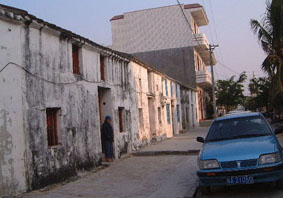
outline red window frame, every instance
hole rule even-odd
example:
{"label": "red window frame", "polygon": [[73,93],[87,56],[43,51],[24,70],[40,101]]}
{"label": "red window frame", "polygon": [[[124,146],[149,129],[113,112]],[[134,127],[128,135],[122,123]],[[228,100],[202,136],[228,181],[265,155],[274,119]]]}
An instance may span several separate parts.
{"label": "red window frame", "polygon": [[100,66],[101,80],[104,81],[105,81],[105,57],[104,56],[100,56]]}
{"label": "red window frame", "polygon": [[125,130],[125,128],[124,123],[125,125],[124,120],[124,114],[125,110],[124,107],[120,107],[118,108],[119,120],[119,126],[120,132],[124,132]]}
{"label": "red window frame", "polygon": [[79,50],[80,48],[78,46],[74,45],[72,45],[72,51],[73,67],[73,73],[78,75],[82,74],[80,72],[80,65],[79,54]]}
{"label": "red window frame", "polygon": [[58,137],[58,113],[59,109],[57,108],[47,108],[46,111],[47,130],[48,146],[54,146],[59,144]]}

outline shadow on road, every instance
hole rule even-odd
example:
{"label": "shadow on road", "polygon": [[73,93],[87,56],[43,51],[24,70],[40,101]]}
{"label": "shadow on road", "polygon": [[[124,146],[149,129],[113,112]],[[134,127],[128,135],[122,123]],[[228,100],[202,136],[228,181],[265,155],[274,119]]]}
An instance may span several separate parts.
{"label": "shadow on road", "polygon": [[282,198],[283,196],[283,188],[282,190],[275,187],[275,184],[271,184],[267,183],[269,184],[258,184],[239,186],[219,187],[214,187],[210,193],[206,195],[202,195],[199,191],[197,192],[195,197],[198,198],[239,198],[237,197],[245,198],[256,197],[277,198]]}

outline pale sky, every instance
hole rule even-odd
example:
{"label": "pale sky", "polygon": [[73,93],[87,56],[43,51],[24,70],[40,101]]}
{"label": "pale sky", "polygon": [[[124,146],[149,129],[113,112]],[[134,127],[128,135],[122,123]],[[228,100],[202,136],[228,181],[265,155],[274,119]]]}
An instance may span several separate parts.
{"label": "pale sky", "polygon": [[[225,79],[245,70],[250,77],[254,71],[257,77],[263,75],[260,69],[261,62],[264,60],[265,55],[262,51],[255,37],[250,29],[249,21],[252,18],[260,20],[265,10],[265,4],[266,0],[180,0],[180,2],[186,4],[195,3],[199,3],[204,6],[210,21],[209,27],[201,27],[200,31],[206,34],[211,43],[218,44],[221,46],[216,50],[216,57],[219,62],[225,64],[229,69],[219,64],[215,67],[217,79]],[[122,14],[126,12],[162,6],[177,4],[176,0],[0,0],[0,3],[26,10],[31,14],[81,35],[86,37],[100,44],[107,45],[111,45],[111,25],[109,19],[116,15]],[[214,21],[213,19],[210,4],[211,2],[214,17]],[[214,26],[216,27],[217,37],[216,35]]]}

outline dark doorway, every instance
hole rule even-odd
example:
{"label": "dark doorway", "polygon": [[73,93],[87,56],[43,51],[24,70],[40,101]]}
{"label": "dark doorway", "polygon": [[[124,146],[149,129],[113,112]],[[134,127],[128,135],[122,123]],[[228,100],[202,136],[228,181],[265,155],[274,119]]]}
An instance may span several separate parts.
{"label": "dark doorway", "polygon": [[[101,129],[104,122],[106,116],[111,116],[112,118],[112,110],[111,93],[111,89],[109,88],[98,87],[98,92],[99,110],[100,128]],[[102,153],[104,153],[104,145],[102,139],[102,133],[101,135],[101,139]]]}

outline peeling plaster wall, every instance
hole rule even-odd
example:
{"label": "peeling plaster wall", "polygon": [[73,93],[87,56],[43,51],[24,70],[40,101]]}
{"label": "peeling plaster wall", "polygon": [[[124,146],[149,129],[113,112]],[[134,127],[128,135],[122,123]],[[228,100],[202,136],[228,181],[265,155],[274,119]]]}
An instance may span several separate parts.
{"label": "peeling plaster wall", "polygon": [[181,90],[181,101],[182,121],[183,129],[188,129],[190,128],[199,126],[197,108],[197,102],[198,100],[196,91],[190,90],[186,88],[182,87],[181,86],[180,92]]}
{"label": "peeling plaster wall", "polygon": [[[26,97],[25,121],[29,144],[27,155],[27,161],[29,180],[29,189],[34,189],[42,187],[52,183],[60,181],[77,174],[77,170],[89,169],[98,165],[101,161],[102,154],[100,132],[100,123],[98,97],[98,87],[103,87],[111,89],[113,124],[115,136],[115,156],[119,157],[122,153],[131,152],[131,134],[137,133],[137,129],[133,127],[137,119],[136,112],[132,108],[136,102],[136,98],[131,89],[128,89],[128,85],[133,78],[130,78],[128,64],[117,59],[106,57],[106,78],[105,82],[100,80],[100,55],[97,50],[87,44],[82,46],[80,53],[80,64],[82,72],[82,76],[74,75],[72,69],[72,45],[70,40],[60,38],[56,33],[52,34],[44,29],[40,30],[32,27],[24,27],[23,38],[23,65],[31,72],[42,78],[57,83],[51,83],[27,74],[25,75],[26,87],[25,93]],[[59,145],[54,147],[48,147],[46,124],[46,109],[51,107],[60,108],[59,119]],[[126,111],[126,131],[123,133],[119,133],[118,107],[124,107]]]}
{"label": "peeling plaster wall", "polygon": [[[176,96],[176,82],[169,80],[166,76],[158,74],[143,67],[139,65],[134,63],[132,68],[134,69],[133,73],[135,77],[136,90],[138,94],[138,108],[142,109],[143,123],[143,127],[139,122],[139,138],[142,145],[149,144],[152,140],[159,141],[164,139],[173,137],[173,126],[175,134],[178,134],[181,129],[182,131],[182,119],[178,123],[177,116],[177,112],[176,108],[178,104],[180,108],[180,119],[182,115],[181,108],[181,96],[180,87],[181,86],[177,85],[177,90],[178,94]],[[167,118],[166,104],[173,105],[173,107],[170,111],[170,123],[168,123]],[[168,85],[168,96],[166,96],[165,83],[164,84],[166,78]],[[171,88],[170,83],[173,82],[173,95],[171,95]],[[149,100],[153,102],[149,106]],[[158,110],[160,107],[160,119]],[[151,122],[153,126],[149,126]]]}
{"label": "peeling plaster wall", "polygon": [[151,137],[150,125],[149,120],[148,95],[147,97],[148,90],[148,86],[147,69],[138,65],[139,64],[133,63],[132,64],[133,72],[135,79],[135,85],[137,85],[133,88],[136,90],[138,97],[138,109],[141,109],[143,114],[143,125],[142,127],[140,122],[138,125],[139,127],[139,131],[138,138],[139,140],[141,145],[144,145],[150,143]]}
{"label": "peeling plaster wall", "polygon": [[24,162],[25,148],[25,140],[23,128],[23,92],[22,92],[24,84],[23,71],[12,63],[8,64],[10,62],[21,63],[21,52],[20,41],[21,29],[18,25],[0,20],[0,70],[6,65],[8,66],[0,73],[0,149],[0,195],[9,196],[22,192],[26,189],[25,166]]}
{"label": "peeling plaster wall", "polygon": [[[176,87],[176,83],[172,82],[173,84],[173,97],[171,97],[171,101],[173,100],[174,107],[173,108],[173,118],[174,134],[179,134],[182,129],[182,121],[181,116],[182,118],[181,104],[181,100],[180,87],[177,83],[177,89]],[[177,106],[179,106],[179,113],[180,119],[178,120],[177,110]],[[177,95],[176,93],[177,91]]]}
{"label": "peeling plaster wall", "polygon": [[[163,85],[163,80],[162,82],[163,77],[160,75],[153,72],[151,72],[152,78],[151,76],[152,82],[151,86],[152,91],[154,94],[154,105],[155,117],[152,119],[155,119],[156,128],[155,129],[155,134],[153,138],[155,140],[160,141],[166,138],[167,136],[165,125],[166,121],[166,117],[164,117],[164,113],[165,109],[163,105],[162,104],[162,98],[161,100],[163,93],[162,87]],[[161,122],[159,121],[158,114],[158,108],[162,109],[161,110]]]}
{"label": "peeling plaster wall", "polygon": [[[29,141],[27,160],[29,175],[29,188],[34,189],[42,187],[52,183],[57,182],[75,174],[77,169],[87,169],[92,167],[99,163],[101,158],[99,127],[97,120],[98,111],[96,86],[91,86],[85,82],[81,82],[70,84],[58,84],[50,83],[30,75],[26,73],[26,107],[25,111],[26,131],[28,131],[28,143]],[[72,74],[71,54],[71,44],[65,40],[61,40],[57,37],[34,28],[24,27],[23,50],[23,65],[31,72],[42,78],[54,82],[75,82],[77,77]],[[46,124],[46,108],[61,108],[59,116],[58,132],[60,145],[50,148],[48,146]]]}

